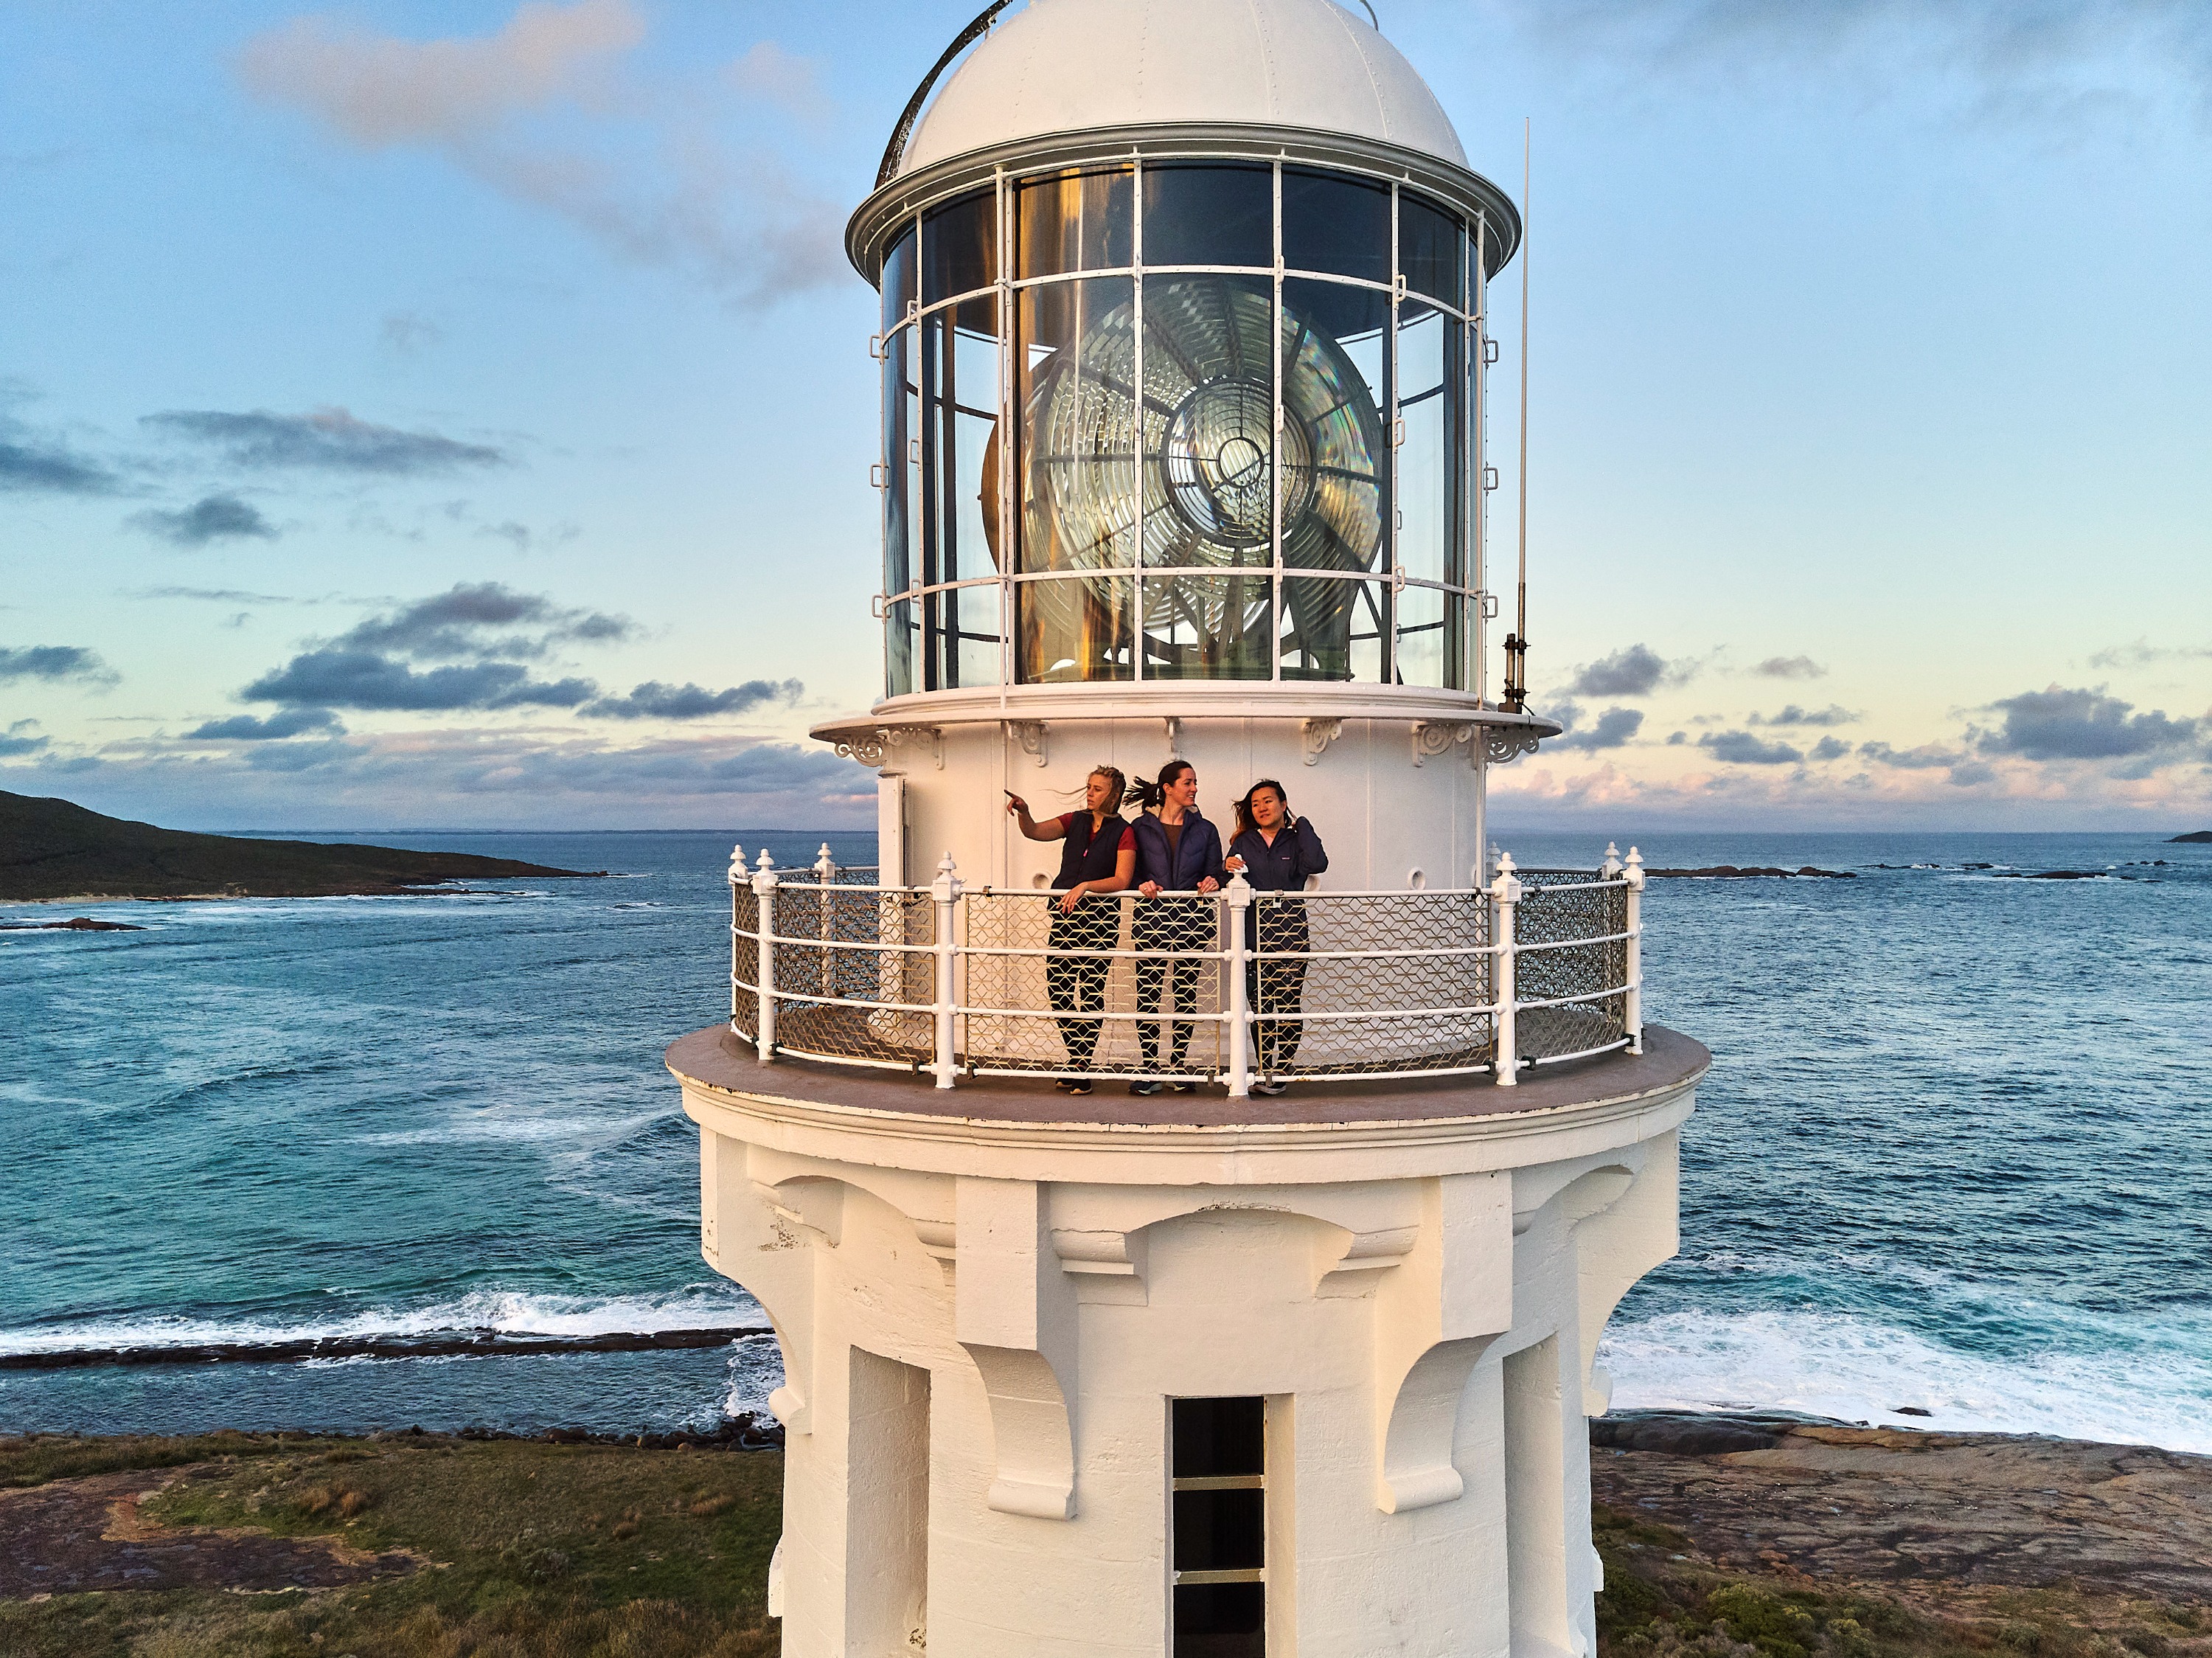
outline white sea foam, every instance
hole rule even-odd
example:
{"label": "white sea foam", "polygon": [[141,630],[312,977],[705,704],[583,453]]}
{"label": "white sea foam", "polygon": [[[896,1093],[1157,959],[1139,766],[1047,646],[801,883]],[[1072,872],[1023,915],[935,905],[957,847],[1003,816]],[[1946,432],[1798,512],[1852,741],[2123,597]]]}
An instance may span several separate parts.
{"label": "white sea foam", "polygon": [[[2152,1444],[2179,1451],[2212,1454],[2212,1355],[2191,1343],[2092,1352],[2047,1351],[2035,1357],[1984,1356],[1947,1348],[1911,1332],[1842,1314],[1761,1311],[1730,1315],[1683,1311],[1613,1327],[1601,1344],[1597,1362],[1614,1377],[1613,1404],[1620,1408],[1774,1408],[1845,1420],[1953,1430],[2041,1434],[2082,1440]],[[1902,1405],[1926,1409],[1926,1418],[1899,1416]]]}
{"label": "white sea foam", "polygon": [[743,1339],[735,1344],[727,1363],[728,1389],[721,1406],[724,1416],[734,1416],[745,1411],[768,1416],[768,1396],[784,1383],[784,1375],[780,1346],[772,1336]]}
{"label": "white sea foam", "polygon": [[574,1115],[527,1116],[515,1114],[504,1106],[460,1109],[445,1122],[420,1128],[356,1136],[350,1143],[366,1146],[391,1147],[449,1143],[519,1143],[558,1142],[583,1145],[620,1140],[672,1114],[670,1111],[658,1110],[612,1118]]}
{"label": "white sea foam", "polygon": [[582,1337],[765,1325],[766,1318],[756,1301],[735,1289],[704,1283],[670,1295],[605,1298],[520,1291],[483,1290],[417,1308],[370,1308],[345,1318],[279,1322],[240,1319],[149,1318],[0,1330],[0,1353],[51,1353],[181,1346],[252,1344],[314,1339],[402,1338],[487,1329],[510,1334]]}

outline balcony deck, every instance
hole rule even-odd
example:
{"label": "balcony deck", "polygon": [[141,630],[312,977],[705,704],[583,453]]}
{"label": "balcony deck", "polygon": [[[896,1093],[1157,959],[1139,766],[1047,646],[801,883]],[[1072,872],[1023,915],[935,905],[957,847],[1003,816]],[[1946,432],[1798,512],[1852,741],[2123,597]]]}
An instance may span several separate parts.
{"label": "balcony deck", "polygon": [[1103,1081],[1089,1096],[1067,1096],[1038,1078],[978,1075],[948,1090],[935,1087],[933,1077],[783,1058],[763,1065],[748,1044],[719,1024],[682,1037],[665,1051],[666,1067],[686,1086],[731,1100],[818,1113],[907,1117],[946,1124],[1132,1131],[1267,1129],[1398,1125],[1430,1125],[1566,1112],[1630,1112],[1680,1094],[1705,1074],[1712,1056],[1700,1042],[1661,1026],[1646,1025],[1643,1054],[1620,1051],[1525,1071],[1516,1086],[1502,1088],[1492,1076],[1462,1075],[1378,1081],[1334,1077],[1298,1082],[1282,1095],[1231,1097],[1217,1084],[1188,1094],[1129,1094],[1122,1083]]}

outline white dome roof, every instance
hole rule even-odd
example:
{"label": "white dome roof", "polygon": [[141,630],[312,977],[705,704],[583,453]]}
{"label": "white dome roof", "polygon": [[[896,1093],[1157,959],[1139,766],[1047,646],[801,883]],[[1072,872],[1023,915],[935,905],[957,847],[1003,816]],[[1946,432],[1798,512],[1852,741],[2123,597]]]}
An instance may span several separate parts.
{"label": "white dome roof", "polygon": [[1431,90],[1403,56],[1364,20],[1328,0],[1033,0],[993,30],[942,86],[915,128],[897,171],[902,175],[955,155],[1012,140],[1099,128],[1213,123],[1313,129],[1380,141],[1467,167],[1462,144]]}

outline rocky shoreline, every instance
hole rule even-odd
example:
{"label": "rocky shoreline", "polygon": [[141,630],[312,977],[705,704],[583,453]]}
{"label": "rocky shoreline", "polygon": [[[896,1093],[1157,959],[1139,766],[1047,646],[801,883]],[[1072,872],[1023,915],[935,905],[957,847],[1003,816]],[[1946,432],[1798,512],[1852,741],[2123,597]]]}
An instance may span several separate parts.
{"label": "rocky shoreline", "polygon": [[[558,1427],[537,1433],[219,1434],[179,1439],[41,1436],[0,1440],[0,1651],[17,1655],[298,1653],[433,1650],[412,1637],[434,1631],[455,1652],[495,1634],[480,1608],[496,1602],[506,1634],[531,1631],[520,1650],[587,1649],[618,1636],[670,1655],[773,1653],[778,1634],[760,1599],[781,1512],[775,1424],[746,1417],[714,1432],[610,1436]],[[1594,1537],[1603,1566],[1599,1658],[2196,1658],[2212,1654],[2212,1456],[2028,1436],[1867,1428],[1777,1413],[1621,1412],[1591,1423]]]}

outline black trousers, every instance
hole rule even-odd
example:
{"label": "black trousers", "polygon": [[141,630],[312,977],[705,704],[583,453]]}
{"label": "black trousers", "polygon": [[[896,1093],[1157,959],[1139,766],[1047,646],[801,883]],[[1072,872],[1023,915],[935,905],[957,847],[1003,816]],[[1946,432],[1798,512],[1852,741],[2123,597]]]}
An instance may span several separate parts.
{"label": "black trousers", "polygon": [[[1214,903],[1204,898],[1140,899],[1136,907],[1132,943],[1136,950],[1161,953],[1139,957],[1136,966],[1136,1003],[1139,1013],[1158,1012],[1166,991],[1166,1010],[1172,1014],[1180,1004],[1194,1013],[1201,961],[1194,956],[1168,957],[1174,952],[1211,952],[1218,947]],[[1156,1055],[1159,1070],[1181,1070],[1193,1029],[1193,1021],[1166,1020],[1139,1025],[1140,1051]]]}
{"label": "black trousers", "polygon": [[[1096,1012],[1103,1008],[1106,985],[1112,964],[1111,957],[1055,954],[1047,958],[1046,973],[1049,1003],[1055,1011],[1065,1015]],[[1079,901],[1073,914],[1062,913],[1054,900],[1048,930],[1048,948],[1054,951],[1111,950],[1118,946],[1121,905],[1113,899],[1089,896]],[[1103,1022],[1097,1018],[1062,1017],[1055,1021],[1073,1067],[1079,1071],[1090,1068]]]}
{"label": "black trousers", "polygon": [[[1267,1014],[1298,1013],[1309,964],[1303,954],[1311,948],[1304,904],[1297,899],[1273,899],[1264,897],[1255,901],[1247,923],[1247,945],[1256,952],[1247,966],[1248,1000],[1255,1016],[1258,1069],[1271,1073],[1291,1064],[1304,1030],[1304,1020],[1269,1019]],[[1276,952],[1288,953],[1291,959],[1276,959]]]}

